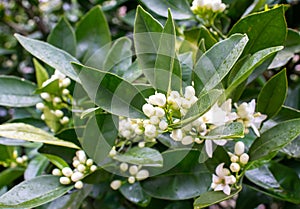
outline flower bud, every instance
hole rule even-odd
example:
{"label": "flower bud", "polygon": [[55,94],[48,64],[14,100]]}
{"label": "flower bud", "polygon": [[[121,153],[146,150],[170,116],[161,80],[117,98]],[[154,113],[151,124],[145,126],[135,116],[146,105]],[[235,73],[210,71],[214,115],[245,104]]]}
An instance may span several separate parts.
{"label": "flower bud", "polygon": [[243,142],[240,141],[236,143],[234,149],[235,154],[239,156],[244,153],[245,149],[245,146]]}
{"label": "flower bud", "polygon": [[68,78],[64,78],[62,81],[61,85],[63,86],[61,87],[67,87],[71,84],[71,80]]}
{"label": "flower bud", "polygon": [[128,181],[130,184],[134,184],[135,182],[135,177],[134,176],[130,176],[128,179]]}
{"label": "flower bud", "polygon": [[234,172],[239,172],[240,170],[240,165],[237,163],[231,163],[230,168],[231,171]]}
{"label": "flower bud", "polygon": [[170,135],[171,138],[175,141],[181,141],[183,137],[183,134],[181,129],[175,129],[175,131],[174,129]]}
{"label": "flower bud", "polygon": [[247,153],[243,153],[240,157],[240,163],[244,165],[246,165],[248,163],[249,159],[249,155]]}
{"label": "flower bud", "polygon": [[57,176],[61,176],[62,174],[61,170],[57,168],[56,168],[52,170],[52,175]]}
{"label": "flower bud", "polygon": [[84,172],[86,168],[83,164],[79,164],[77,167],[77,170],[81,172]]}
{"label": "flower bud", "polygon": [[225,184],[232,184],[236,183],[236,178],[232,175],[228,176],[226,176],[224,177],[225,181]]}
{"label": "flower bud", "polygon": [[150,125],[146,125],[145,128],[145,133],[144,131],[145,136],[150,137],[148,138],[152,138],[156,137],[156,127],[154,125],[148,124]]}
{"label": "flower bud", "polygon": [[142,109],[145,115],[149,117],[153,116],[155,114],[155,110],[154,107],[150,104],[144,104],[142,107]]}
{"label": "flower bud", "polygon": [[46,107],[45,106],[43,103],[37,103],[36,106],[37,109],[42,110]]}
{"label": "flower bud", "polygon": [[235,163],[239,161],[239,157],[235,155],[232,155],[230,158],[231,162]]}
{"label": "flower bud", "polygon": [[80,163],[80,161],[78,160],[73,160],[73,161],[72,165],[76,168]]}
{"label": "flower bud", "polygon": [[154,110],[155,108],[155,115],[160,118],[161,118],[165,116],[165,112],[164,109],[163,109],[159,107],[155,107]]}
{"label": "flower bud", "polygon": [[67,95],[71,92],[67,89],[63,89],[62,92],[63,95]]}
{"label": "flower bud", "polygon": [[43,114],[41,114],[41,120],[45,120],[45,115]]}
{"label": "flower bud", "polygon": [[60,103],[62,102],[61,98],[57,97],[54,97],[53,99],[53,103],[57,103],[55,104]]}
{"label": "flower bud", "polygon": [[138,143],[138,147],[140,148],[144,148],[145,147],[145,143],[146,142],[142,141]]}
{"label": "flower bud", "polygon": [[87,158],[85,152],[82,150],[78,150],[76,153],[76,155],[78,159],[81,163],[86,163]]}
{"label": "flower bud", "polygon": [[112,157],[116,156],[117,152],[115,149],[115,147],[113,147],[109,153],[109,156]]}
{"label": "flower bud", "polygon": [[61,119],[60,118],[60,122],[63,126],[64,125],[69,123],[69,117],[65,116]]}
{"label": "flower bud", "polygon": [[24,162],[28,161],[28,157],[25,155],[23,155],[22,158],[23,162]]}
{"label": "flower bud", "polygon": [[97,166],[96,165],[92,165],[90,168],[91,173],[92,172],[95,172],[97,170]]}
{"label": "flower bud", "polygon": [[120,164],[120,169],[122,172],[126,172],[128,169],[128,164],[123,162],[123,163]]}
{"label": "flower bud", "polygon": [[69,167],[64,167],[62,170],[62,174],[67,177],[71,177],[73,173],[72,169]]}
{"label": "flower bud", "polygon": [[77,182],[78,181],[84,177],[84,174],[78,171],[77,171],[73,173],[71,177],[71,179],[73,182]]}
{"label": "flower bud", "polygon": [[135,132],[135,134],[140,135],[142,135],[144,132],[145,131],[141,128],[139,127],[134,130]]}
{"label": "flower bud", "polygon": [[183,138],[181,142],[183,145],[188,145],[193,143],[193,137],[191,136],[187,136],[183,137]]}
{"label": "flower bud", "polygon": [[164,94],[160,93],[156,93],[155,95],[151,95],[149,98],[149,103],[153,105],[156,105],[161,107],[165,106],[166,102],[166,96]]}
{"label": "flower bud", "polygon": [[165,130],[168,128],[168,123],[166,121],[162,120],[161,120],[159,124],[159,126],[160,130],[164,131]]}
{"label": "flower bud", "polygon": [[17,157],[16,160],[17,163],[20,164],[24,163],[23,159],[21,158],[23,157]]}
{"label": "flower bud", "polygon": [[41,98],[49,102],[50,100],[51,102],[51,97],[49,93],[45,92],[44,92],[40,94]]}
{"label": "flower bud", "polygon": [[87,159],[86,161],[86,165],[89,166],[93,165],[93,163],[94,163],[92,159]]}
{"label": "flower bud", "polygon": [[115,180],[111,182],[110,186],[113,190],[117,190],[121,187],[122,183],[120,180]]}
{"label": "flower bud", "polygon": [[69,178],[65,176],[62,177],[61,176],[59,180],[61,184],[66,185],[70,184],[71,182],[70,178]]}
{"label": "flower bud", "polygon": [[74,186],[76,189],[82,189],[83,187],[83,182],[81,181],[77,181]]}
{"label": "flower bud", "polygon": [[193,86],[188,86],[185,88],[185,92],[184,97],[187,99],[191,99],[194,95],[195,97],[195,90]]}
{"label": "flower bud", "polygon": [[138,172],[136,175],[136,179],[139,181],[143,180],[149,177],[149,171],[144,169],[143,169],[139,171]]}
{"label": "flower bud", "polygon": [[56,117],[60,118],[65,114],[60,110],[55,110],[54,114],[55,114]]}
{"label": "flower bud", "polygon": [[154,125],[156,125],[160,123],[160,120],[158,116],[151,116],[150,119],[150,123]]}
{"label": "flower bud", "polygon": [[129,173],[132,175],[136,175],[139,169],[138,168],[136,165],[133,165],[129,167]]}

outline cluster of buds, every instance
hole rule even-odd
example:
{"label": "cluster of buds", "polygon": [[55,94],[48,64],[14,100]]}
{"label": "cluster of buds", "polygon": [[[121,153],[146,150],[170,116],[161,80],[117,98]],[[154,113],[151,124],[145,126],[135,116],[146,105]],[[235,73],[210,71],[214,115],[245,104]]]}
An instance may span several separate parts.
{"label": "cluster of buds", "polygon": [[81,189],[83,186],[83,182],[81,181],[84,177],[97,170],[97,166],[94,163],[92,159],[87,159],[87,157],[84,151],[79,149],[76,153],[76,155],[73,159],[73,163],[71,164],[74,166],[74,170],[69,167],[65,167],[61,170],[57,168],[53,169],[52,174],[56,176],[61,176],[59,180],[61,184],[66,185],[70,185],[73,181],[75,189]]}
{"label": "cluster of buds", "polygon": [[12,168],[18,166],[26,167],[28,162],[28,156],[26,155],[19,156],[17,150],[14,150],[12,156],[13,159],[8,161],[9,162],[0,162],[0,166],[1,165],[5,167],[10,167]]}
{"label": "cluster of buds", "polygon": [[245,152],[245,146],[243,142],[240,141],[236,143],[234,149],[234,154],[229,152],[228,154],[229,154],[231,162],[230,166],[230,170],[235,173],[237,173],[248,163],[249,159],[249,155],[246,153]]}
{"label": "cluster of buds", "polygon": [[[119,167],[122,174],[126,175],[130,175],[129,176],[127,179],[128,183],[133,184],[137,181],[141,181],[147,179],[149,176],[149,171],[145,169],[142,169],[142,166],[132,165],[129,166],[127,163],[123,162],[124,163],[121,163]],[[110,185],[113,190],[115,190],[119,189],[122,185],[122,181],[120,180],[113,180]]]}
{"label": "cluster of buds", "polygon": [[192,6],[191,9],[193,13],[204,19],[204,18],[206,19],[213,18],[215,14],[221,13],[226,9],[226,5],[220,0],[195,0],[192,2]]}
{"label": "cluster of buds", "polygon": [[51,77],[51,78],[45,81],[42,85],[42,87],[45,87],[54,81],[58,80],[59,84],[59,89],[55,94],[51,94],[47,92],[43,92],[40,94],[41,98],[45,101],[42,103],[38,103],[36,104],[36,108],[42,111],[41,119],[44,120],[46,119],[45,115],[45,111],[48,110],[51,115],[55,118],[56,118],[57,122],[61,124],[61,125],[65,125],[69,123],[69,117],[65,116],[63,111],[60,110],[63,108],[68,107],[68,101],[71,96],[69,90],[66,88],[71,84],[71,80],[64,75],[59,72],[60,71],[55,71],[55,72]]}
{"label": "cluster of buds", "polygon": [[229,169],[223,167],[225,163],[222,163],[217,166],[215,171],[216,175],[214,173],[212,177],[212,181],[211,188],[215,191],[223,191],[226,195],[230,195],[231,191],[231,185],[235,184],[236,183],[236,179],[235,176],[232,175]]}

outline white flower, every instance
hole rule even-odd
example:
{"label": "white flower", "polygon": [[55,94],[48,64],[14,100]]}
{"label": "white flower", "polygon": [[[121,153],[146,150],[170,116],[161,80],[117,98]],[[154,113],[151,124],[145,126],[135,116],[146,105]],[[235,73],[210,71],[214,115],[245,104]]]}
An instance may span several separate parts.
{"label": "white flower", "polygon": [[81,181],[77,181],[74,185],[75,188],[78,189],[82,189],[83,187],[83,182]]}
{"label": "white flower", "polygon": [[210,140],[206,139],[205,142],[205,149],[207,154],[209,158],[212,158],[213,152],[213,143],[214,143],[220,146],[224,146],[226,144],[228,140]]}
{"label": "white flower", "polygon": [[155,115],[160,118],[161,118],[165,116],[165,112],[164,109],[163,109],[159,107],[155,107],[154,110],[155,108]]}
{"label": "white flower", "polygon": [[161,120],[159,124],[159,126],[160,130],[164,131],[165,130],[168,128],[168,123],[166,121],[162,120]]}
{"label": "white flower", "polygon": [[235,143],[234,151],[236,155],[240,156],[240,155],[244,153],[245,149],[245,146],[243,142],[239,141],[240,142]]}
{"label": "white flower", "polygon": [[183,133],[181,129],[175,129],[175,131],[174,129],[170,135],[171,138],[175,141],[181,141],[183,137]]}
{"label": "white flower", "polygon": [[166,102],[166,96],[164,94],[160,93],[155,93],[155,95],[151,95],[149,98],[149,103],[153,105],[155,105],[161,107],[165,106]]}
{"label": "white flower", "polygon": [[149,177],[149,171],[144,169],[143,169],[139,171],[138,172],[136,175],[136,179],[139,181],[143,180]]}
{"label": "white flower", "polygon": [[252,102],[246,103],[244,102],[238,106],[235,103],[235,105],[237,109],[237,113],[239,117],[242,121],[243,122],[245,127],[251,127],[256,135],[257,135],[259,138],[260,134],[258,130],[261,124],[267,117],[266,115],[259,113],[255,113],[255,101],[254,99],[250,101]]}
{"label": "white flower", "polygon": [[144,131],[145,136],[150,137],[148,138],[152,138],[156,137],[156,127],[154,125],[150,124],[149,124],[145,126],[145,133]]}
{"label": "white flower", "polygon": [[142,108],[143,111],[146,116],[150,117],[154,115],[155,114],[155,110],[153,106],[150,104],[147,103],[143,105]]}
{"label": "white flower", "polygon": [[56,69],[54,73],[51,77],[52,80],[59,79],[61,80],[65,78],[66,76],[64,74],[57,70]]}
{"label": "white flower", "polygon": [[150,119],[150,123],[154,125],[158,125],[160,122],[160,120],[158,116],[151,116]]}
{"label": "white flower", "polygon": [[195,95],[195,90],[193,86],[188,86],[185,88],[185,92],[184,96],[186,99],[190,99],[194,97]]}
{"label": "white flower", "polygon": [[213,181],[211,185],[211,188],[215,190],[213,191],[223,191],[226,195],[230,195],[231,189],[229,185],[236,183],[236,179],[230,172],[227,168],[224,168],[224,163],[222,163],[218,165],[215,171],[217,175],[213,174]]}
{"label": "white flower", "polygon": [[115,180],[111,182],[110,187],[114,190],[116,190],[120,188],[122,184],[123,183],[119,180]]}

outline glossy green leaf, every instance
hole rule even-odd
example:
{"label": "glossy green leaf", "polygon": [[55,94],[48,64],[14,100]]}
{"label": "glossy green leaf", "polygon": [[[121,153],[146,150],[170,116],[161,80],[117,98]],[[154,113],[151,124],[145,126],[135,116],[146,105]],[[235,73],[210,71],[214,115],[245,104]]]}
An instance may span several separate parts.
{"label": "glossy green leaf", "polygon": [[12,76],[0,76],[0,105],[4,106],[15,107],[25,107],[32,106],[41,101],[40,97],[38,95],[34,95],[34,92],[36,88],[35,84],[24,79]]}
{"label": "glossy green leaf", "polygon": [[47,39],[47,42],[54,46],[63,50],[69,53],[70,55],[75,56],[76,56],[76,40],[74,31],[67,19],[64,17],[62,17],[58,22],[49,35]]}
{"label": "glossy green leaf", "polygon": [[94,52],[102,47],[107,44],[111,42],[110,32],[109,29],[108,24],[100,6],[96,6],[90,10],[81,20],[78,24],[75,31],[76,35],[77,45],[77,57],[87,60]]}
{"label": "glossy green leaf", "polygon": [[114,74],[108,72],[102,71],[93,68],[82,66],[84,65],[73,64],[74,68],[78,73],[79,78],[82,82],[85,90],[94,103],[101,107],[104,110],[113,114],[133,118],[144,118],[145,116],[142,111],[142,107],[146,102],[143,96],[136,87],[119,77]]}
{"label": "glossy green leaf", "polygon": [[282,70],[282,71],[278,73],[269,80],[263,87],[261,91],[258,96],[257,103],[257,111],[262,113],[268,115],[268,118],[272,118],[275,115],[280,111],[281,107],[284,103],[285,99],[287,95],[287,88],[288,82],[287,84],[286,70]]}
{"label": "glossy green leaf", "polygon": [[45,92],[56,95],[58,94],[58,96],[61,90],[59,86],[59,79],[56,79],[54,80],[49,83],[48,84],[48,81],[46,85],[39,88],[35,91],[36,94],[40,94],[44,92]]}
{"label": "glossy green leaf", "polygon": [[201,195],[194,201],[194,209],[198,209],[207,207],[209,206],[223,201],[229,199],[233,197],[240,192],[242,188],[240,186],[240,189],[232,191],[230,195],[227,195],[225,194],[221,191],[216,192],[214,191],[209,191]]}
{"label": "glossy green leaf", "polygon": [[193,17],[193,15],[190,9],[190,5],[188,1],[184,0],[175,0],[171,1],[163,0],[164,1],[158,0],[153,0],[149,1],[145,0],[141,0],[144,5],[151,10],[157,14],[164,17],[168,17],[168,9],[171,9],[174,19],[182,20],[185,19],[189,19]]}
{"label": "glossy green leaf", "polygon": [[40,143],[34,143],[22,140],[14,139],[12,139],[0,137],[0,145],[6,145],[6,147],[12,146],[16,146],[31,147],[36,147],[40,146]]}
{"label": "glossy green leaf", "polygon": [[297,138],[281,149],[280,152],[284,153],[285,154],[290,157],[295,158],[300,158],[300,137],[298,136]]}
{"label": "glossy green leaf", "polygon": [[71,65],[71,62],[79,62],[78,60],[66,52],[51,45],[45,42],[40,41],[25,37],[21,35],[17,34],[15,34],[16,39],[17,39],[22,46],[31,54],[44,62],[62,73],[74,80],[78,82],[78,79],[76,74],[74,70]]}
{"label": "glossy green leaf", "polygon": [[128,184],[123,184],[119,190],[124,197],[130,201],[142,207],[146,207],[150,202],[151,201],[151,197],[146,193],[143,190],[139,182],[137,182],[133,184],[126,183]]}
{"label": "glossy green leaf", "polygon": [[43,130],[27,124],[21,123],[6,123],[8,124],[4,124],[0,125],[0,136],[8,138],[17,139],[35,142],[40,142],[59,146],[63,146],[76,149],[80,148],[76,145],[70,142],[61,140],[57,138]]}
{"label": "glossy green leaf", "polygon": [[164,27],[160,38],[158,50],[154,69],[147,69],[153,72],[146,72],[154,75],[154,80],[149,80],[152,85],[158,90],[166,93],[172,90],[181,92],[182,82],[181,68],[178,61],[175,50],[176,35],[174,22],[171,14],[169,9],[168,18]]}
{"label": "glossy green leaf", "polygon": [[274,156],[281,148],[285,146],[297,137],[300,133],[300,120],[299,118],[297,119],[291,120],[280,123],[277,125],[261,134],[261,136],[255,140],[249,150],[249,154],[250,158],[251,161],[255,161],[265,159],[269,159],[269,158]]}
{"label": "glossy green leaf", "polygon": [[10,184],[15,180],[21,176],[22,176],[25,170],[23,167],[16,167],[12,168],[8,168],[0,172],[0,188],[2,188],[2,187]]}
{"label": "glossy green leaf", "polygon": [[249,41],[245,49],[244,54],[252,54],[260,50],[267,48],[276,46],[283,45],[286,37],[287,31],[287,26],[285,21],[284,12],[284,8],[285,7],[282,6],[266,11],[252,14],[238,21],[232,28],[228,34],[231,35],[237,33],[246,33],[249,38]]}
{"label": "glossy green leaf", "polygon": [[193,56],[192,52],[189,52],[185,53],[178,55],[178,57],[182,70],[182,82],[183,88],[187,86],[191,85],[192,81],[192,77],[193,61]]}
{"label": "glossy green leaf", "polygon": [[50,129],[51,129],[55,132],[59,131],[62,127],[62,125],[59,121],[59,119],[55,116],[56,115],[52,113],[50,108],[47,106],[45,106],[44,110],[43,108],[43,113],[45,117],[45,120],[44,121]]}
{"label": "glossy green leaf", "polygon": [[47,71],[34,57],[33,60],[35,71],[36,76],[37,84],[38,87],[42,87],[42,85],[45,81],[49,79],[49,76]]}
{"label": "glossy green leaf", "polygon": [[107,54],[105,61],[104,61],[102,70],[104,71],[108,71],[118,75],[122,77],[126,70],[131,66],[132,62],[132,53],[131,49],[132,45],[132,41],[128,38],[127,37],[123,37],[116,40]]}
{"label": "glossy green leaf", "polygon": [[244,134],[244,127],[242,123],[238,122],[232,122],[232,123],[220,126],[218,126],[210,131],[206,136],[203,136],[203,138],[212,140],[223,139],[242,138],[243,138]]}
{"label": "glossy green leaf", "polygon": [[65,167],[69,167],[68,163],[65,160],[58,156],[50,154],[43,154],[50,162],[60,169],[63,169]]}
{"label": "glossy green leaf", "polygon": [[13,155],[14,147],[10,146],[0,145],[0,154],[1,152],[0,158],[0,162],[3,161],[4,161],[4,162],[8,160],[13,159]]}
{"label": "glossy green leaf", "polygon": [[84,150],[95,162],[99,164],[105,159],[112,148],[116,139],[118,135],[118,117],[108,114],[100,114],[90,118],[85,128],[82,140],[80,141]]}
{"label": "glossy green leaf", "polygon": [[216,87],[223,79],[227,75],[242,53],[244,48],[248,41],[247,35],[235,34],[230,37],[216,44],[202,55],[195,65],[194,70],[194,78],[196,94],[198,95],[201,92],[206,92]]}
{"label": "glossy green leaf", "polygon": [[122,77],[125,80],[131,83],[138,79],[138,78],[142,76],[143,72],[141,68],[139,68],[137,60],[135,60],[132,64],[124,73]]}
{"label": "glossy green leaf", "polygon": [[164,166],[163,165],[163,160],[162,156],[160,152],[152,148],[144,147],[145,148],[134,147],[130,149],[130,150],[123,154],[116,154],[118,155],[114,156],[114,159],[119,161],[122,162],[126,162],[132,164],[147,166],[160,167]]}
{"label": "glossy green leaf", "polygon": [[273,47],[261,50],[252,55],[251,57],[246,60],[237,72],[232,71],[229,75],[228,82],[228,87],[226,90],[226,95],[228,95],[248,78],[253,71],[267,59],[275,53],[282,49],[281,45],[280,47]]}
{"label": "glossy green leaf", "polygon": [[41,176],[22,182],[14,187],[6,193],[0,197],[0,208],[30,208],[38,206],[44,204],[57,198],[61,196],[73,188],[73,186],[67,186],[59,184],[59,177],[50,175]]}
{"label": "glossy green leaf", "polygon": [[40,154],[30,160],[29,164],[28,164],[24,174],[24,179],[27,180],[34,178],[37,176],[41,175],[44,171],[48,165],[49,163],[48,159],[44,156]]}

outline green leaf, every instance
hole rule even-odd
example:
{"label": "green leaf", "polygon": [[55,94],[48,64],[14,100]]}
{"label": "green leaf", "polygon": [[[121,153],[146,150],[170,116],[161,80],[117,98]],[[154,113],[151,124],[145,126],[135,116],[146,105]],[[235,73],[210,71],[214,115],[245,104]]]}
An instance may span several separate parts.
{"label": "green leaf", "polygon": [[248,41],[247,35],[235,34],[229,38],[222,41],[216,44],[202,55],[195,65],[193,73],[196,93],[197,96],[201,92],[206,92],[212,89],[218,85],[229,72],[238,59],[242,53],[244,48]]}
{"label": "green leaf", "polygon": [[76,145],[70,142],[61,140],[57,138],[43,130],[27,124],[21,123],[6,123],[8,124],[4,124],[0,125],[0,136],[8,138],[17,139],[35,142],[40,142],[54,145],[67,147],[76,149],[80,148]]}
{"label": "green leaf", "polygon": [[108,24],[100,6],[95,6],[81,19],[76,28],[77,49],[77,58],[84,58],[86,61],[94,52],[102,47],[107,44],[111,42],[110,32],[109,29]]}
{"label": "green leaf", "polygon": [[48,159],[44,156],[40,154],[35,157],[36,158],[31,159],[25,171],[24,175],[24,179],[27,180],[31,179],[42,174],[48,165],[49,163]]}
{"label": "green leaf", "polygon": [[0,145],[0,154],[1,152],[0,158],[0,162],[3,161],[4,161],[4,162],[8,160],[13,159],[13,157],[14,147],[10,146]]}
{"label": "green leaf", "polygon": [[99,164],[106,158],[112,147],[118,135],[118,117],[108,114],[100,114],[90,118],[85,128],[82,140],[80,141],[84,150],[95,162]]}
{"label": "green leaf", "polygon": [[0,172],[0,188],[2,188],[4,186],[8,185],[18,178],[23,175],[25,169],[21,167],[15,167],[13,168],[8,168]]}
{"label": "green leaf", "polygon": [[68,163],[65,160],[58,156],[50,154],[43,154],[50,162],[60,169],[63,169],[65,167],[69,167]]}
{"label": "green leaf", "polygon": [[272,118],[274,116],[280,111],[281,107],[284,103],[285,99],[287,95],[287,88],[288,82],[287,84],[286,70],[282,70],[282,71],[278,73],[269,80],[263,87],[261,91],[258,96],[257,103],[257,111],[268,115],[268,118]]}
{"label": "green leaf", "polygon": [[203,136],[203,138],[212,140],[225,139],[239,138],[243,138],[244,134],[244,127],[242,123],[238,122],[232,122],[232,123],[220,126],[218,126],[210,131],[206,136]]}
{"label": "green leaf", "polygon": [[240,187],[239,189],[234,191],[229,195],[227,195],[220,191],[217,192],[213,191],[209,191],[201,195],[194,201],[194,209],[198,209],[207,207],[214,204],[221,202],[225,200],[230,199],[240,192],[242,188]]}
{"label": "green leaf", "polygon": [[0,76],[0,105],[11,107],[26,107],[35,105],[36,103],[41,102],[41,100],[39,96],[33,94],[36,88],[35,84],[24,79],[12,76]]}
{"label": "green leaf", "polygon": [[229,33],[229,35],[237,33],[246,33],[249,38],[249,41],[245,49],[244,54],[252,54],[260,50],[271,47],[276,46],[283,45],[286,38],[287,30],[287,26],[285,21],[284,12],[284,6],[279,6],[279,7],[266,11],[252,14],[238,21],[232,28]]}
{"label": "green leaf", "polygon": [[37,84],[38,87],[42,87],[42,85],[45,81],[49,79],[49,76],[47,71],[34,57],[33,60],[35,71],[36,76]]}
{"label": "green leaf", "polygon": [[116,154],[118,155],[114,156],[114,159],[119,161],[122,162],[126,162],[132,164],[147,166],[160,167],[164,166],[163,165],[163,160],[162,156],[160,152],[154,149],[146,147],[142,148],[136,147],[134,147],[130,149],[130,150],[123,154]]}
{"label": "green leaf", "polygon": [[14,34],[16,38],[22,46],[30,53],[34,56],[41,60],[52,67],[69,77],[77,82],[79,81],[76,74],[71,65],[70,62],[79,62],[78,60],[66,52],[51,45],[47,43],[29,38],[23,36],[18,34]]}
{"label": "green leaf", "polygon": [[131,83],[138,79],[138,78],[142,76],[143,72],[142,69],[139,68],[137,60],[135,60],[132,64],[124,73],[122,77],[125,80]]}
{"label": "green leaf", "polygon": [[148,8],[157,14],[164,17],[168,17],[168,12],[167,14],[168,9],[171,9],[174,19],[182,20],[185,19],[189,19],[193,17],[193,15],[190,9],[190,5],[188,1],[184,0],[175,0],[171,1],[163,0],[153,0],[149,1],[145,0],[141,0],[142,3]]}
{"label": "green leaf", "polygon": [[150,81],[156,80],[154,79],[153,68],[154,70],[157,55],[160,41],[161,33],[163,29],[162,25],[147,12],[140,6],[138,6],[135,20],[134,29],[134,42],[136,54],[138,61],[139,66],[143,71],[147,79]]}
{"label": "green leaf", "polygon": [[14,187],[6,193],[0,197],[0,208],[33,208],[51,201],[61,196],[73,188],[73,186],[67,186],[59,184],[59,177],[50,175],[44,175],[46,176],[41,176],[22,182]]}
{"label": "green leaf", "polygon": [[[171,14],[169,9],[169,13],[167,21],[164,27],[161,35],[154,69],[145,69],[147,70],[147,74],[149,73],[154,75],[154,80],[149,80],[152,85],[159,91],[166,92],[166,93],[172,90],[175,90],[181,92],[182,82],[181,68],[178,60],[176,54],[175,49],[176,35],[174,22]],[[152,72],[148,72],[149,71],[154,71]]]}
{"label": "green leaf", "polygon": [[130,201],[142,207],[146,207],[150,202],[151,201],[151,197],[146,193],[143,190],[139,182],[137,182],[133,184],[126,183],[128,184],[123,184],[119,190],[124,197]]}
{"label": "green leaf", "polygon": [[59,48],[69,53],[70,55],[75,56],[76,56],[76,40],[74,31],[67,19],[64,17],[62,17],[58,22],[49,35],[47,39],[47,42],[58,48]]}
{"label": "green leaf", "polygon": [[56,79],[52,81],[44,86],[43,86],[39,88],[35,91],[36,94],[40,94],[44,92],[51,93],[49,94],[60,95],[58,94],[62,91],[61,90],[59,86],[59,79]]}
{"label": "green leaf", "polygon": [[297,119],[291,120],[280,123],[268,130],[261,134],[261,136],[255,140],[249,150],[249,152],[250,160],[254,162],[258,160],[269,159],[269,158],[274,156],[278,151],[289,143],[297,137],[300,133],[300,120],[299,118]]}
{"label": "green leaf", "polygon": [[132,45],[132,41],[128,38],[127,37],[123,37],[116,40],[111,48],[108,52],[107,55],[103,64],[103,71],[108,71],[118,75],[122,77],[126,70],[131,66],[132,62],[132,53],[131,49]]}
{"label": "green leaf", "polygon": [[74,68],[78,73],[79,78],[82,82],[85,90],[94,103],[101,107],[104,110],[113,114],[133,118],[144,118],[145,116],[142,111],[142,107],[146,102],[143,96],[136,87],[119,77],[111,73],[80,65],[73,63]]}

